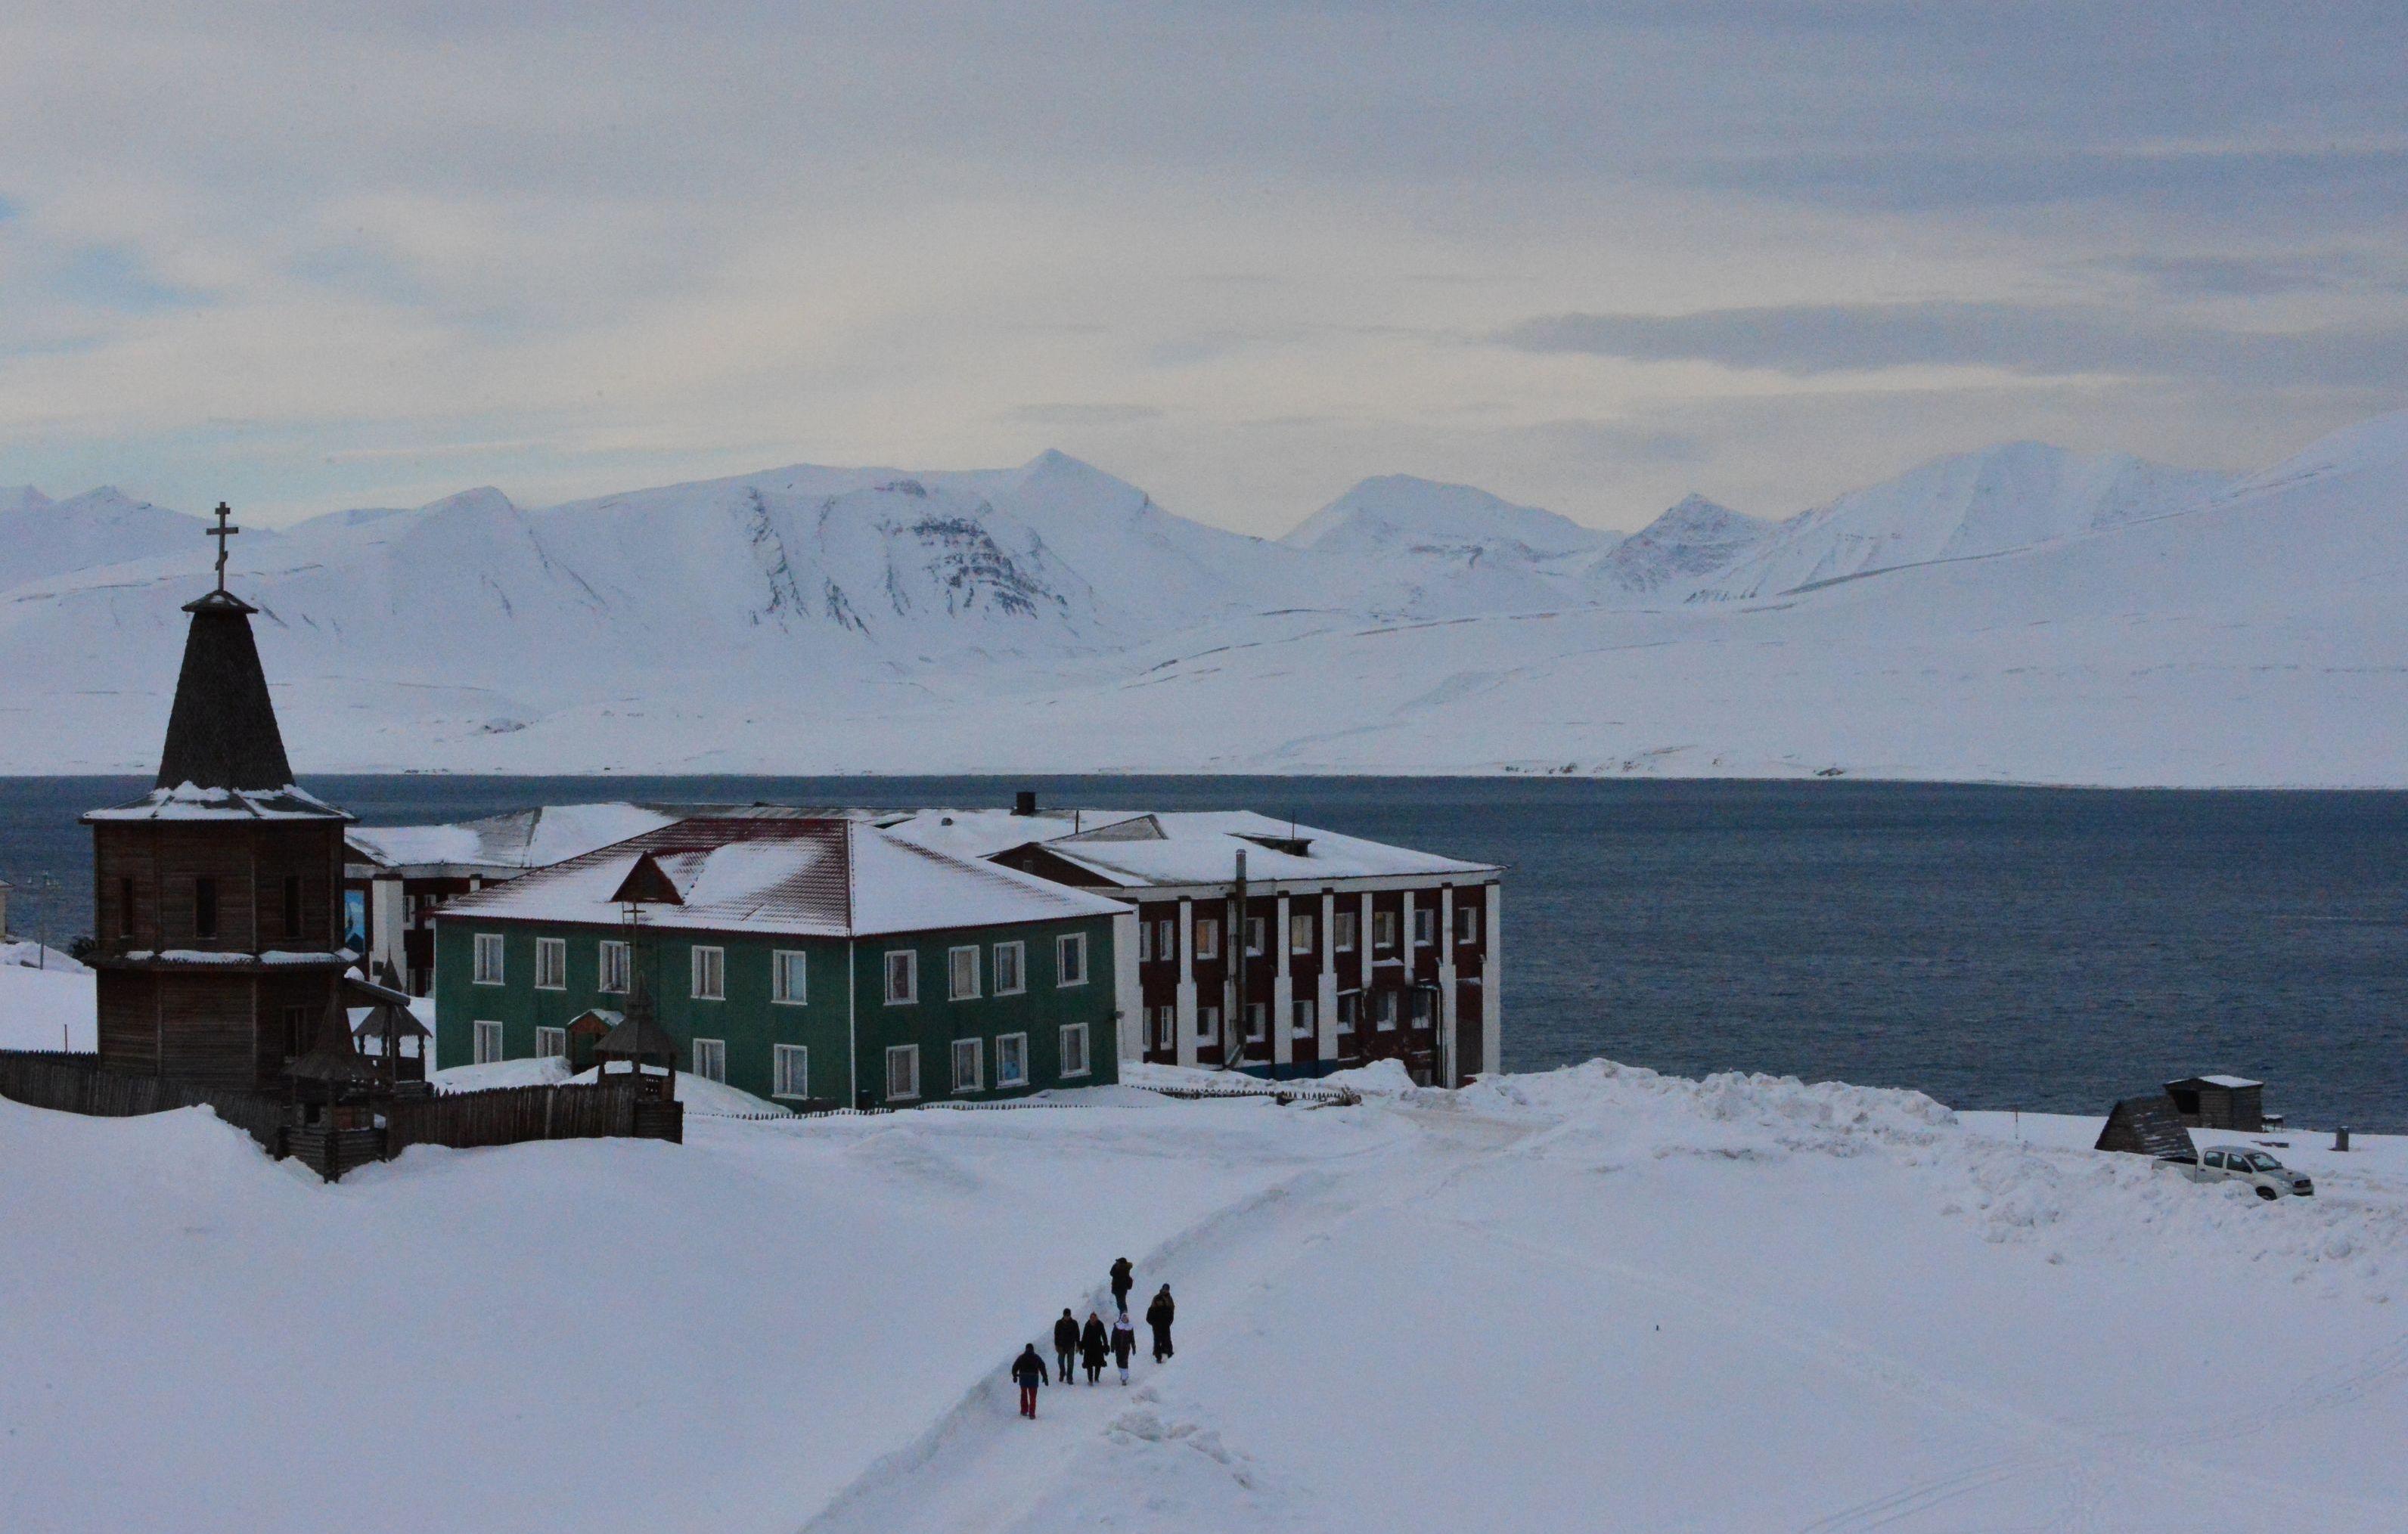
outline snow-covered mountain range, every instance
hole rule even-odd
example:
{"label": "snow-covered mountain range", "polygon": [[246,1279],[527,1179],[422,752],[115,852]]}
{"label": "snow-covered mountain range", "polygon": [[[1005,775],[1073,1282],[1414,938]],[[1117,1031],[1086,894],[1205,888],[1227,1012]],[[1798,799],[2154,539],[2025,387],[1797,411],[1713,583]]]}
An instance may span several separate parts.
{"label": "snow-covered mountain range", "polygon": [[[1689,497],[1627,538],[1468,488],[1392,476],[1363,482],[1277,542],[1235,535],[1171,514],[1137,488],[1055,452],[1011,470],[938,473],[798,466],[531,510],[487,488],[412,509],[346,511],[236,540],[232,583],[251,601],[295,759],[308,771],[411,767],[535,771],[887,771],[1183,770],[1876,774],[2120,783],[2408,784],[2408,413],[2344,431],[2263,474],[2239,479],[2021,442],[1950,457],[1776,522]],[[189,599],[208,584],[201,520],[100,489],[66,501],[0,489],[0,771],[144,770],[157,750]]]}

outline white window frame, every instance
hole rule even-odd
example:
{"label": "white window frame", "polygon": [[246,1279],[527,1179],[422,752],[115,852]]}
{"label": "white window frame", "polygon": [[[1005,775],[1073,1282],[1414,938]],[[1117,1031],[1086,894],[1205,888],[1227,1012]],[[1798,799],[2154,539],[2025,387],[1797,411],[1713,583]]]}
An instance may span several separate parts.
{"label": "white window frame", "polygon": [[1151,1031],[1152,1047],[1163,1051],[1175,1050],[1177,1043],[1176,1026],[1177,1009],[1175,1005],[1164,1004],[1154,1008],[1154,1016]]}
{"label": "white window frame", "polygon": [[[1062,1025],[1059,1043],[1060,1053],[1057,1057],[1060,1076],[1064,1079],[1092,1075],[1093,1066],[1089,1025],[1082,1023]],[[1073,1044],[1080,1064],[1073,1070],[1068,1063],[1074,1052]]]}
{"label": "white window frame", "polygon": [[[955,1093],[982,1091],[984,1087],[984,1040],[972,1037],[953,1040],[952,1047],[953,1089]],[[966,1075],[964,1068],[966,1061],[968,1069]]]}
{"label": "white window frame", "polygon": [[1332,948],[1335,953],[1352,953],[1355,951],[1358,935],[1358,913],[1351,910],[1340,910],[1333,913]]}
{"label": "white window frame", "polygon": [[538,1026],[535,1030],[535,1055],[537,1058],[565,1058],[566,1054],[566,1031],[565,1027]]}
{"label": "white window frame", "polygon": [[887,950],[883,957],[885,1003],[890,1006],[917,1004],[917,955],[915,950]]}
{"label": "white window frame", "polygon": [[1249,916],[1245,919],[1244,929],[1247,957],[1258,957],[1266,954],[1268,941],[1268,917]]}
{"label": "white window frame", "polygon": [[565,939],[538,937],[536,942],[536,966],[534,988],[545,990],[565,990],[566,987],[566,943]]}
{"label": "white window frame", "polygon": [[1340,1036],[1352,1035],[1355,1030],[1357,1018],[1361,1010],[1361,991],[1341,992],[1337,999],[1337,1011],[1334,1022],[1334,1032]]}
{"label": "white window frame", "polygon": [[1270,1020],[1270,1004],[1263,1001],[1249,1001],[1244,1004],[1245,1033],[1243,1042],[1248,1044],[1262,1043],[1269,1037]]}
{"label": "white window frame", "polygon": [[1384,1032],[1397,1030],[1398,1024],[1398,992],[1392,989],[1383,989],[1372,993],[1375,998],[1374,1015],[1375,1031]]}
{"label": "white window frame", "polygon": [[1419,905],[1414,908],[1412,926],[1414,947],[1434,945],[1436,939],[1438,910],[1434,905]]}
{"label": "white window frame", "polygon": [[[1084,932],[1059,935],[1056,940],[1056,963],[1057,987],[1064,988],[1085,986],[1088,982],[1087,942]],[[1077,978],[1068,978],[1074,967]],[[1073,955],[1076,960],[1075,965],[1071,962]]]}
{"label": "white window frame", "polygon": [[1179,956],[1177,943],[1177,927],[1175,918],[1163,917],[1156,920],[1155,954],[1158,959],[1165,961],[1176,960]]}
{"label": "white window frame", "polygon": [[1194,938],[1195,959],[1213,961],[1221,956],[1221,920],[1215,916],[1197,916],[1194,922]]}
{"label": "white window frame", "polygon": [[1416,987],[1410,992],[1406,1009],[1406,1016],[1412,1028],[1416,1029],[1436,1028],[1438,1016],[1437,993],[1427,987]]}
{"label": "white window frame", "polygon": [[[955,1001],[981,999],[981,947],[975,944],[953,946],[948,949],[948,999]],[[965,960],[968,966],[968,974],[964,974]]]}
{"label": "white window frame", "polygon": [[[919,1068],[919,1046],[915,1044],[891,1045],[886,1049],[886,1101],[915,1101],[921,1096]],[[898,1065],[907,1078],[907,1090],[896,1091]]]}
{"label": "white window frame", "polygon": [[1025,1087],[1028,1085],[1028,1035],[1025,1032],[998,1035],[996,1040],[996,1088]]}
{"label": "white window frame", "polygon": [[805,950],[773,950],[770,1002],[778,1005],[799,1006],[807,1004],[808,996],[808,956]]}
{"label": "white window frame", "polygon": [[1317,1024],[1317,1001],[1312,998],[1296,998],[1292,1000],[1290,1026],[1291,1037],[1303,1038],[1315,1036]]}
{"label": "white window frame", "polygon": [[1138,933],[1138,959],[1140,963],[1151,962],[1154,959],[1153,933],[1153,922],[1141,918],[1137,924]]}
{"label": "white window frame", "polygon": [[478,1064],[495,1063],[507,1058],[503,1023],[497,1020],[472,1020],[472,1062]]}
{"label": "white window frame", "polygon": [[690,1073],[697,1077],[724,1085],[725,1081],[726,1058],[725,1040],[695,1037],[691,1045],[692,1069]]}
{"label": "white window frame", "polygon": [[713,945],[695,945],[690,949],[691,997],[695,1001],[724,1001],[725,997],[725,951],[724,947]]}
{"label": "white window frame", "polygon": [[1315,951],[1316,916],[1306,913],[1292,913],[1290,918],[1290,936],[1289,950],[1292,955],[1309,955]]}
{"label": "white window frame", "polygon": [[773,1098],[801,1100],[809,1098],[809,1049],[804,1045],[780,1044],[773,1045]]}
{"label": "white window frame", "polygon": [[1197,1035],[1199,1042],[1217,1044],[1220,1040],[1221,1019],[1221,1008],[1216,1004],[1199,1004],[1197,1013]]}
{"label": "white window frame", "polygon": [[993,959],[994,993],[997,996],[1025,994],[1026,987],[1025,944],[1020,940],[995,944]]}
{"label": "white window frame", "polygon": [[1374,951],[1397,947],[1398,913],[1393,910],[1374,909],[1372,920],[1372,944]]}
{"label": "white window frame", "polygon": [[505,934],[479,932],[473,936],[473,984],[488,986],[501,986],[506,982],[506,958]]}
{"label": "white window frame", "polygon": [[597,991],[607,994],[625,994],[629,988],[632,977],[632,953],[630,944],[624,941],[605,939],[596,943]]}
{"label": "white window frame", "polygon": [[1474,945],[1479,941],[1480,909],[1475,905],[1465,904],[1455,907],[1457,930],[1456,941],[1459,945]]}

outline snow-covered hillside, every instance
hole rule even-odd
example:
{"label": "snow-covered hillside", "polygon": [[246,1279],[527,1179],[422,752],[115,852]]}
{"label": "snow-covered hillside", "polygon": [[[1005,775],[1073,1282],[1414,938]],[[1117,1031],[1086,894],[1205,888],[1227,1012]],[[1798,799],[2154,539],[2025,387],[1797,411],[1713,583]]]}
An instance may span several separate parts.
{"label": "snow-covered hillside", "polygon": [[[485,489],[415,509],[333,515],[236,548],[236,588],[261,606],[261,646],[303,771],[397,769],[843,772],[1193,771],[1818,774],[2117,784],[2395,786],[2408,783],[2407,416],[2372,421],[2243,480],[2021,444],[1941,461],[1776,525],[1691,497],[1627,540],[1464,489],[1400,478],[1367,481],[1280,543],[1240,537],[1171,515],[1136,488],[1055,453],[1011,470],[939,473],[798,467],[529,511]],[[0,593],[0,769],[141,771],[156,754],[190,595],[201,588],[209,549],[196,535],[181,550],[30,579]]]}
{"label": "snow-covered hillside", "polygon": [[[800,1120],[690,1119],[687,1143],[562,1142],[461,1153],[423,1146],[327,1188],[198,1109],[136,1120],[82,1119],[0,1102],[1,1484],[11,1531],[177,1530],[426,1530],[1016,1531],[1852,1529],[2296,1527],[2370,1534],[2408,1524],[2408,1334],[2399,1314],[2408,1247],[2408,1143],[2364,1139],[2349,1157],[2292,1144],[2318,1196],[2270,1204],[2082,1148],[2097,1125],[1952,1114],[1914,1094],[1733,1075],[1688,1082],[1599,1063],[1446,1094],[1410,1091],[1336,1108],[1168,1100],[1124,1087],[1066,1095],[1054,1107]],[[1064,1308],[1104,1311],[1107,1264],[1133,1259],[1140,1300],[1172,1285],[1176,1356],[1157,1367],[1140,1345],[1131,1384],[1049,1385],[1033,1424],[1017,1418],[1004,1368]],[[294,1472],[297,1403],[307,1403],[308,1474]]]}
{"label": "snow-covered hillside", "polygon": [[1674,505],[1642,530],[1608,550],[1584,571],[1584,584],[1602,602],[1667,593],[1687,594],[1698,581],[1726,570],[1777,533],[1775,525],[1725,507],[1693,494]]}
{"label": "snow-covered hillside", "polygon": [[[198,547],[199,518],[133,500],[112,487],[102,487],[64,501],[53,501],[32,487],[0,487],[0,591],[45,577],[168,552],[189,553]],[[262,539],[273,539],[273,533],[261,533]]]}
{"label": "snow-covered hillside", "polygon": [[1936,460],[1896,479],[1801,514],[1701,589],[1700,596],[1723,601],[1775,596],[1853,575],[1936,561],[1972,558],[2027,547],[2197,506],[2225,488],[2231,476],[2167,468],[2121,454],[2081,456],[2038,443],[2022,442]]}
{"label": "snow-covered hillside", "polygon": [[1619,535],[1582,526],[1552,512],[1508,502],[1471,487],[1392,476],[1365,480],[1306,519],[1282,543],[1320,556],[1315,605],[1367,614],[1429,617],[1552,607],[1580,597],[1573,574],[1583,560],[1617,544]]}

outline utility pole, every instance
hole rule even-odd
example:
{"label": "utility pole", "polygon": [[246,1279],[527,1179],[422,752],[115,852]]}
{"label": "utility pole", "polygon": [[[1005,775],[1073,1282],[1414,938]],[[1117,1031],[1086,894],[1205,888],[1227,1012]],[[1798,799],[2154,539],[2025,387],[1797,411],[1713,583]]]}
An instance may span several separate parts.
{"label": "utility pole", "polygon": [[61,881],[48,872],[37,872],[33,877],[31,887],[38,896],[36,945],[37,949],[36,968],[45,970],[48,946],[48,923],[53,893],[61,887]]}
{"label": "utility pole", "polygon": [[1235,853],[1233,917],[1228,924],[1228,938],[1234,990],[1230,1004],[1223,1009],[1222,1070],[1234,1070],[1241,1058],[1250,1026],[1247,959],[1249,942],[1247,853],[1241,848]]}

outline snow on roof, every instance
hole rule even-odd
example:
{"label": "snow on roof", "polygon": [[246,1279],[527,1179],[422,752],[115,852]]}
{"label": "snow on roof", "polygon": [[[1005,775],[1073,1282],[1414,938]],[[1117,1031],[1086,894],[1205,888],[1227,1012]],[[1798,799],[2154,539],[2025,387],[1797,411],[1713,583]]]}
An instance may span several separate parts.
{"label": "snow on roof", "polygon": [[84,813],[83,821],[141,821],[250,819],[351,819],[351,816],[291,784],[275,788],[202,788],[188,781],[173,788],[155,788],[139,800]]}
{"label": "snow on roof", "polygon": [[891,828],[892,833],[960,857],[984,858],[1031,842],[1116,886],[1131,888],[1226,883],[1233,877],[1237,852],[1246,852],[1249,880],[1269,882],[1418,876],[1475,876],[1498,873],[1496,866],[1460,860],[1242,811],[1169,812],[1043,812],[1031,817],[1001,810],[925,810]]}
{"label": "snow on roof", "polygon": [[2200,1083],[2229,1088],[2260,1087],[2264,1083],[2255,1080],[2224,1074],[2209,1074],[2194,1078]]}
{"label": "snow on roof", "polygon": [[1010,870],[914,845],[857,819],[692,817],[451,902],[437,918],[483,917],[586,924],[616,924],[624,918],[611,898],[639,858],[649,854],[679,892],[679,903],[649,902],[641,909],[644,925],[660,928],[844,937],[1115,915],[1126,910],[1122,903]]}
{"label": "snow on roof", "polygon": [[381,866],[460,865],[523,870],[552,864],[669,824],[679,817],[657,807],[625,803],[607,802],[539,807],[449,824],[356,828],[346,835],[351,850]]}

